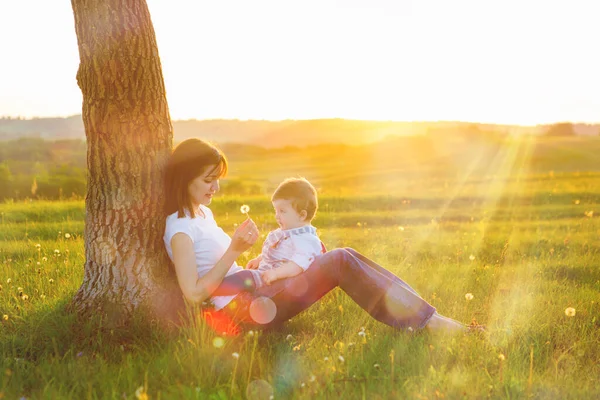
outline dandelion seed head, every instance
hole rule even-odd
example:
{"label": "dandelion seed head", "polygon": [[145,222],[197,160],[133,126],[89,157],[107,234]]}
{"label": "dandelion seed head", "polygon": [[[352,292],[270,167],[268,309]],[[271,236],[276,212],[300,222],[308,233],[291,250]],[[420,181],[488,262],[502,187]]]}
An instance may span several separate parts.
{"label": "dandelion seed head", "polygon": [[249,206],[244,204],[240,207],[240,211],[242,214],[246,214],[250,211],[250,207]]}
{"label": "dandelion seed head", "polygon": [[71,235],[69,233],[65,233],[64,237],[67,239],[71,238]]}
{"label": "dandelion seed head", "polygon": [[225,342],[223,338],[221,337],[215,337],[212,342],[213,346],[216,348],[221,348],[224,346]]}
{"label": "dandelion seed head", "polygon": [[469,258],[471,261],[475,260],[475,257],[472,253],[469,257]]}
{"label": "dandelion seed head", "polygon": [[501,361],[504,361],[505,359],[505,355],[501,353],[498,355],[498,359]]}
{"label": "dandelion seed head", "polygon": [[232,355],[233,358],[237,360],[238,358],[239,360],[239,353],[235,352],[233,352]]}
{"label": "dandelion seed head", "polygon": [[467,293],[465,294],[465,298],[467,301],[471,301],[474,297],[472,293]]}
{"label": "dandelion seed head", "polygon": [[38,243],[34,246],[38,249],[40,249],[41,248],[41,244]]}
{"label": "dandelion seed head", "polygon": [[344,363],[345,361],[344,357],[340,355],[339,354],[338,359],[341,363]]}
{"label": "dandelion seed head", "polygon": [[565,315],[569,317],[572,317],[576,315],[576,311],[575,308],[571,307],[569,307],[565,309]]}

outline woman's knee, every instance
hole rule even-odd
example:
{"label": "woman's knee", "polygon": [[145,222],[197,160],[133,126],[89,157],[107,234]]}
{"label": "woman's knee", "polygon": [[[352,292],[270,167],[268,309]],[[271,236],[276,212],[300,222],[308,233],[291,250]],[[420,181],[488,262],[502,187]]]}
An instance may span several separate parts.
{"label": "woman's knee", "polygon": [[346,261],[350,255],[350,254],[346,248],[337,248],[327,252],[320,257],[320,264],[324,266],[340,266],[345,265]]}

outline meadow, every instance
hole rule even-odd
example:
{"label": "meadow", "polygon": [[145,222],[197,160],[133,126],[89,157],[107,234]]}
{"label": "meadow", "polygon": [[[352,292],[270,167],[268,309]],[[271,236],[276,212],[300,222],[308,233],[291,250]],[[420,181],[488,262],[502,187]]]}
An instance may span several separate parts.
{"label": "meadow", "polygon": [[[0,205],[0,341],[2,348],[0,398],[55,399],[270,399],[312,399],[317,398],[372,399],[408,398],[412,399],[497,398],[573,399],[600,398],[600,161],[600,138],[524,138],[494,143],[463,141],[449,143],[417,142],[407,139],[375,145],[313,150],[281,149],[261,158],[231,147],[231,170],[223,189],[234,184],[255,185],[260,193],[247,196],[221,194],[211,206],[220,225],[230,234],[243,219],[238,208],[244,203],[264,234],[275,227],[268,193],[284,176],[304,175],[316,184],[320,193],[320,208],[314,223],[328,248],[353,247],[403,278],[442,314],[469,323],[474,319],[488,328],[484,334],[435,335],[425,332],[398,332],[372,319],[339,289],[328,294],[324,299],[276,331],[252,331],[235,338],[217,336],[198,318],[176,332],[165,332],[136,319],[128,329],[111,329],[99,318],[82,322],[64,309],[82,281],[84,257],[84,201],[6,201]],[[260,250],[257,245],[239,260],[243,264]]]}

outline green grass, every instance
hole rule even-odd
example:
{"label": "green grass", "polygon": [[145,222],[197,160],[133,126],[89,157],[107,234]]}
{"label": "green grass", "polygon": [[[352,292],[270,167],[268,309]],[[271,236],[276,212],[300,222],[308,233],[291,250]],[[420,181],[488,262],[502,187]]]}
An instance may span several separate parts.
{"label": "green grass", "polygon": [[[450,336],[400,333],[373,320],[338,289],[290,322],[281,330],[225,339],[222,347],[215,347],[215,335],[198,319],[176,332],[166,333],[134,320],[128,330],[117,329],[98,319],[79,321],[64,308],[82,281],[84,257],[84,202],[0,203],[0,315],[8,317],[1,322],[2,374],[0,391],[5,398],[135,399],[139,386],[153,399],[200,399],[261,398],[253,389],[268,387],[279,398],[387,399],[392,398],[532,398],[575,399],[600,397],[600,219],[600,173],[579,168],[573,159],[553,165],[552,172],[536,167],[531,158],[537,149],[496,163],[508,166],[503,181],[486,170],[470,174],[466,168],[449,177],[441,173],[426,179],[406,179],[402,191],[390,192],[377,180],[356,181],[356,176],[340,180],[334,191],[323,190],[316,224],[328,248],[352,246],[402,277],[441,313],[468,323],[474,318],[488,327],[486,335]],[[225,196],[215,199],[212,209],[221,225],[229,234],[242,219],[239,204],[247,203],[263,234],[275,226],[267,195],[244,198]],[[243,263],[259,251],[258,245],[239,260]],[[575,317],[565,316],[566,307],[576,308]],[[474,294],[471,302],[465,299],[466,292]],[[431,167],[424,164],[414,175]],[[320,182],[324,188],[330,181],[324,178]],[[25,301],[18,288],[29,297]]]}

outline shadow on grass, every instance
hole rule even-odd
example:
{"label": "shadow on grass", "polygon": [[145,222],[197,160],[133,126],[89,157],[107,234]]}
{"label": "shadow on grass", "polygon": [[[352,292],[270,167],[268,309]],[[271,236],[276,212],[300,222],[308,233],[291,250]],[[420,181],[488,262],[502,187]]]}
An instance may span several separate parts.
{"label": "shadow on grass", "polygon": [[156,324],[150,323],[141,316],[132,318],[126,325],[116,326],[100,316],[84,319],[73,313],[67,312],[67,306],[71,299],[66,298],[50,306],[26,315],[23,319],[6,324],[0,340],[4,356],[35,363],[45,360],[60,360],[71,355],[75,357],[86,355],[99,355],[107,361],[117,363],[122,362],[127,353],[133,349],[159,347],[165,345],[177,335],[177,330],[164,330]]}

